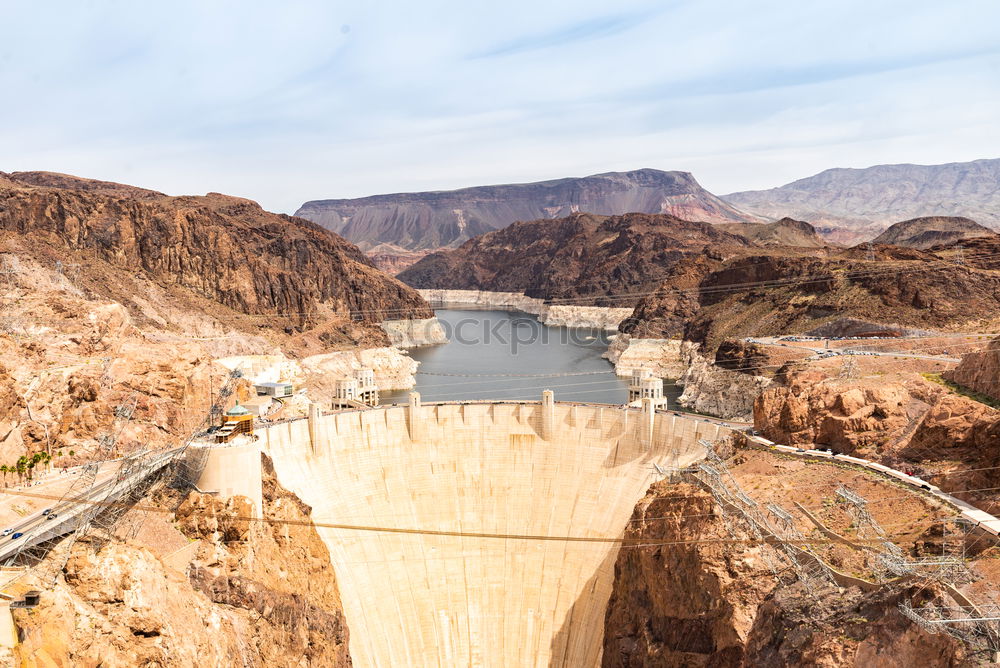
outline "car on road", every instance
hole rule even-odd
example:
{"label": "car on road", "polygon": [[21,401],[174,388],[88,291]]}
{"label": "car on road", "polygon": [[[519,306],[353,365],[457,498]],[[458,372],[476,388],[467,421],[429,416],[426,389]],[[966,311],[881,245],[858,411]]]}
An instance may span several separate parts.
{"label": "car on road", "polygon": [[5,537],[9,535],[13,532],[13,528],[8,528],[3,530],[2,535],[3,536]]}
{"label": "car on road", "polygon": [[51,513],[47,515],[46,518],[48,520],[54,519],[58,517],[58,514],[56,513]]}
{"label": "car on road", "polygon": [[12,541],[18,539],[24,535],[23,532],[15,532],[11,537]]}
{"label": "car on road", "polygon": [[52,510],[51,508],[48,508],[42,511],[42,515],[45,516],[50,514]]}

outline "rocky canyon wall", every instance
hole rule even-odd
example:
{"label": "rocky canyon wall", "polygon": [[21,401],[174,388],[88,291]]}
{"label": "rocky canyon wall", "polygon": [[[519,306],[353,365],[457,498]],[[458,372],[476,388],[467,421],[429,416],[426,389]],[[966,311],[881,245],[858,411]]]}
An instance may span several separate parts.
{"label": "rocky canyon wall", "polygon": [[857,587],[821,590],[817,601],[798,583],[776,579],[766,564],[765,556],[780,563],[781,557],[737,527],[735,543],[712,497],[696,485],[656,482],[637,505],[624,537],[644,547],[620,550],[616,563],[614,587],[605,618],[603,664],[607,668],[650,668],[668,666],[691,668],[774,668],[796,666],[910,668],[915,665],[952,666],[978,665],[961,642],[945,634],[931,635],[905,619],[898,610],[898,601],[917,592],[919,587],[904,583],[863,591]]}
{"label": "rocky canyon wall", "polygon": [[942,374],[944,378],[1000,401],[1000,337],[992,340],[984,350],[963,355],[962,361],[955,369],[947,371]]}
{"label": "rocky canyon wall", "polygon": [[320,666],[336,668],[351,666],[347,634],[337,581],[326,548],[311,523],[311,509],[277,483],[268,459],[264,461],[264,516],[275,523],[248,521],[253,506],[244,496],[224,500],[192,491],[178,507],[173,493],[162,489],[141,503],[158,510],[147,512],[138,532],[130,541],[116,540],[97,552],[87,543],[78,543],[55,588],[43,592],[39,608],[16,610],[14,616],[21,642],[6,659],[27,668],[99,665],[114,668],[142,665],[184,668],[199,666]]}

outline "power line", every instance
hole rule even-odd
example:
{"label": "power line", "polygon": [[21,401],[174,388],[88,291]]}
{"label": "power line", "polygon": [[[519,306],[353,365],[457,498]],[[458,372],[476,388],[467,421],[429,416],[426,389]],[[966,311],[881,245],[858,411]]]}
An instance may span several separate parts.
{"label": "power line", "polygon": [[[258,517],[251,515],[233,515],[230,520],[240,522],[256,522],[271,525],[308,526],[325,529],[356,531],[367,533],[383,533],[443,537],[475,538],[609,544],[627,545],[630,539],[619,537],[606,537],[486,532],[454,530],[441,530],[327,522],[309,519],[303,520]],[[156,506],[116,502],[94,501],[81,498],[69,499],[68,503],[96,506],[106,508],[125,506],[138,511],[165,514],[174,514],[174,510]],[[689,541],[654,541],[649,544],[662,545],[677,545],[707,543],[728,543],[737,542],[755,544],[753,540],[734,541],[723,539],[702,539]],[[4,494],[36,498],[59,499],[59,495],[48,495],[7,490],[0,490]],[[805,544],[835,544],[840,542],[832,539],[807,539],[799,542]],[[911,536],[913,532],[892,534],[901,537]],[[194,512],[206,516],[211,514],[207,512]]]}

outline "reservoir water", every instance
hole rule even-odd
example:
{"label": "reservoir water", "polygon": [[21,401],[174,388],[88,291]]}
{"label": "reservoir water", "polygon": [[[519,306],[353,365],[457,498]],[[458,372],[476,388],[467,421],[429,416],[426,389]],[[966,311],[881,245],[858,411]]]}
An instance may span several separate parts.
{"label": "reservoir water", "polygon": [[[483,399],[538,400],[544,389],[554,390],[556,400],[621,404],[627,400],[627,380],[618,378],[611,363],[601,357],[609,343],[608,334],[601,330],[544,326],[535,316],[516,311],[446,308],[435,311],[448,336],[450,343],[413,349],[408,352],[419,364],[415,390],[421,393],[422,402]],[[382,393],[383,403],[405,403],[409,394],[408,390]],[[671,383],[664,384],[672,409],[681,390]]]}

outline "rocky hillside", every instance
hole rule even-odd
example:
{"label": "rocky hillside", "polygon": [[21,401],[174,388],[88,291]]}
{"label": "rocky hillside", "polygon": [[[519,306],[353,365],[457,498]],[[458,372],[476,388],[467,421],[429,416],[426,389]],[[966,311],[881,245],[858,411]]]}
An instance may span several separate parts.
{"label": "rocky hillside", "polygon": [[[859,358],[857,377],[845,379],[840,372],[842,362],[835,358],[821,363],[790,365],[778,371],[778,381],[758,396],[753,409],[755,427],[770,439],[783,444],[824,447],[881,462],[899,469],[912,471],[942,488],[994,514],[1000,509],[998,466],[1000,454],[994,444],[1000,443],[1000,412],[978,401],[957,394],[933,379],[937,375],[917,372],[919,365],[907,371],[906,363],[888,358]],[[991,381],[996,382],[995,368]]]}
{"label": "rocky hillside", "polygon": [[[273,522],[249,522],[253,504],[242,496],[223,501],[211,495],[194,492],[179,500],[172,491],[163,489],[141,502],[146,512],[126,516],[123,526],[141,520],[135,538],[114,540],[96,552],[91,542],[78,542],[56,585],[43,593],[39,608],[15,611],[14,618],[20,640],[12,655],[0,658],[25,667],[98,665],[114,668],[140,665],[176,668],[191,666],[321,666],[335,668],[351,666],[347,629],[329,553],[310,522],[310,508],[280,485],[265,460],[264,515]],[[31,588],[30,575],[21,588]]]}
{"label": "rocky hillside", "polygon": [[875,246],[870,256],[864,248],[838,250],[829,254],[743,253],[721,260],[702,255],[680,261],[655,293],[638,302],[633,317],[625,322],[621,329],[636,336],[657,338],[682,335],[689,340],[707,344],[713,350],[723,339],[776,334],[805,333],[822,328],[826,336],[838,336],[838,322],[850,327],[852,335],[860,333],[860,323],[868,323],[867,331],[942,329],[975,331],[1000,325],[1000,276],[990,270],[954,263],[950,251],[935,253],[891,246]]}
{"label": "rocky hillside", "polygon": [[54,174],[33,172],[0,174],[0,234],[25,251],[41,256],[86,280],[93,277],[87,288],[142,312],[141,303],[149,291],[99,280],[101,271],[121,271],[166,289],[178,289],[228,310],[254,317],[258,323],[281,330],[300,331],[334,320],[349,319],[352,310],[362,322],[374,323],[392,317],[430,317],[430,310],[414,291],[379,272],[355,246],[307,221],[264,211],[253,201],[212,193],[205,196],[169,197],[148,190]]}
{"label": "rocky hillside", "polygon": [[382,243],[368,250],[366,254],[369,259],[375,266],[387,274],[395,276],[424,257],[432,251],[422,250],[410,251],[390,243]]}
{"label": "rocky hillside", "polygon": [[757,221],[702,188],[690,173],[642,169],[628,172],[618,172],[532,183],[475,187],[449,191],[380,195],[358,199],[309,201],[302,205],[296,213],[337,233],[367,250],[381,243],[391,243],[406,249],[432,249],[457,246],[470,238],[515,222],[564,217],[578,212],[611,215],[633,212],[668,214],[684,219],[720,223]]}
{"label": "rocky hillside", "polygon": [[[469,240],[457,249],[432,253],[398,275],[399,279],[414,287],[523,292],[536,298],[569,298],[629,294],[653,289],[671,273],[671,268],[684,258],[707,253],[721,262],[726,253],[747,248],[749,242],[709,224],[684,221],[670,215],[634,214],[607,217],[590,214],[576,214],[566,218],[519,223]],[[617,300],[606,305],[628,306],[632,300]]]}
{"label": "rocky hillside", "polygon": [[996,233],[968,218],[935,216],[912,219],[893,224],[871,242],[878,244],[888,244],[912,248],[927,249],[937,245],[948,244],[970,238],[997,236]]}
{"label": "rocky hillside", "polygon": [[926,216],[965,216],[995,228],[1000,226],[1000,158],[934,165],[897,164],[875,166],[864,169],[832,169],[773,189],[732,193],[722,198],[742,210],[773,220],[787,216],[808,221],[818,226],[829,225],[851,228],[873,237],[871,232],[897,221]]}
{"label": "rocky hillside", "polygon": [[944,378],[1000,402],[1000,337],[992,340],[985,349],[963,355],[961,363],[954,369],[948,371],[943,374]]}
{"label": "rocky hillside", "polygon": [[787,218],[771,223],[722,224],[718,226],[727,232],[743,237],[760,245],[769,246],[785,246],[815,248],[827,245],[826,241],[820,237],[815,228],[807,222]]}
{"label": "rocky hillside", "polygon": [[[603,666],[613,668],[674,666],[724,668],[800,666],[856,667],[975,666],[975,654],[947,634],[929,634],[905,619],[897,608],[900,601],[917,595],[921,601],[946,597],[937,583],[923,589],[905,580],[878,585],[864,567],[864,550],[826,542],[795,504],[801,503],[830,528],[844,532],[851,518],[831,500],[844,473],[832,467],[812,467],[759,454],[741,455],[730,463],[737,480],[760,505],[772,500],[790,511],[805,537],[820,539],[813,550],[835,568],[873,583],[866,586],[815,585],[815,599],[796,581],[785,557],[771,546],[760,545],[740,522],[726,521],[712,497],[696,485],[655,482],[636,507],[615,565],[614,587],[605,618]],[[893,508],[873,507],[877,520],[887,524],[907,517],[915,522],[930,509],[915,497]],[[855,490],[870,499],[896,490],[892,486],[852,480]],[[909,552],[918,550],[927,537],[916,535],[900,545]],[[778,578],[769,570],[768,563],[777,564]],[[809,491],[796,492],[797,485],[804,485]],[[627,547],[632,542],[646,547]]]}

